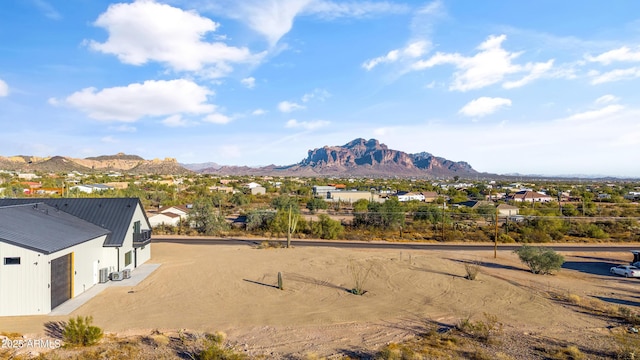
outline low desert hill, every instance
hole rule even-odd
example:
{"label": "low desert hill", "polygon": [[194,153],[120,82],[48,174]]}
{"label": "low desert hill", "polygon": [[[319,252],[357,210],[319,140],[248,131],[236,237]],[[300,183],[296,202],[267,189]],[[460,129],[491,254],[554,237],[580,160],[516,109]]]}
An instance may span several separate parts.
{"label": "low desert hill", "polygon": [[119,153],[114,155],[108,155],[81,159],[62,156],[44,157],[26,156],[0,157],[0,169],[13,171],[28,172],[66,173],[76,171],[83,173],[88,173],[94,171],[104,172],[106,171],[123,172],[133,174],[185,174],[193,172],[183,167],[173,158],[146,160],[136,155],[130,155]]}

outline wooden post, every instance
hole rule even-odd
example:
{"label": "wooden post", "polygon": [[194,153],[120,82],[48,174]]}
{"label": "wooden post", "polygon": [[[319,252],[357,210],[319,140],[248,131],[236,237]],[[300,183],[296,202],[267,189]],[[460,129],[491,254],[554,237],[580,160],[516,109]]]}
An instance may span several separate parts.
{"label": "wooden post", "polygon": [[497,253],[498,235],[498,215],[499,211],[497,207],[496,206],[495,221],[495,230],[494,249],[494,258],[497,258]]}
{"label": "wooden post", "polygon": [[443,200],[443,205],[442,222],[442,240],[444,243],[445,239],[445,208],[446,200]]}

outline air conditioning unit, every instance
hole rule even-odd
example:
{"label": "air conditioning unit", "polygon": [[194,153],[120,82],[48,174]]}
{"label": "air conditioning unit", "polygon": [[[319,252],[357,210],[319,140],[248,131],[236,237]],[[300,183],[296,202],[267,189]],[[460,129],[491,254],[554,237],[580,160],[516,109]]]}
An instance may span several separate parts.
{"label": "air conditioning unit", "polygon": [[123,279],[127,279],[131,278],[131,269],[125,269],[122,271]]}
{"label": "air conditioning unit", "polygon": [[123,278],[122,272],[112,272],[110,275],[110,279],[113,281],[121,281]]}
{"label": "air conditioning unit", "polygon": [[107,268],[103,268],[99,270],[99,282],[101,283],[105,283],[109,281],[109,269]]}

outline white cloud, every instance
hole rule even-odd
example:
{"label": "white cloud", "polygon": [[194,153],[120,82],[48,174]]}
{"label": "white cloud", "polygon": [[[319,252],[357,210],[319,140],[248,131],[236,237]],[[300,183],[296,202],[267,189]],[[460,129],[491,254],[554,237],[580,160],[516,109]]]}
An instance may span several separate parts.
{"label": "white cloud", "polygon": [[241,82],[244,86],[250,89],[253,89],[255,86],[255,78],[251,77],[248,77],[243,79],[242,78]]}
{"label": "white cloud", "polygon": [[106,136],[101,138],[101,142],[106,143],[118,143],[119,141],[113,137],[111,136]]}
{"label": "white cloud", "polygon": [[312,1],[305,9],[306,13],[316,14],[321,17],[330,19],[344,17],[356,17],[354,18],[368,17],[380,14],[399,14],[408,12],[411,9],[406,5],[394,3],[386,1],[378,2],[367,1],[337,2],[319,0],[321,1]]}
{"label": "white cloud", "polygon": [[278,108],[281,112],[286,113],[288,113],[297,110],[305,109],[305,106],[298,104],[294,102],[284,101],[283,101],[278,104]]}
{"label": "white cloud", "polygon": [[123,124],[123,125],[109,127],[110,130],[121,132],[133,133],[137,131],[136,127]]}
{"label": "white cloud", "polygon": [[570,116],[559,120],[559,121],[572,122],[583,121],[602,120],[608,117],[620,112],[626,108],[622,105],[612,104],[614,105],[609,105],[600,109],[586,111],[579,113],[574,114]]}
{"label": "white cloud", "polygon": [[62,19],[62,17],[58,11],[49,3],[43,0],[32,0],[32,1],[37,8],[43,12],[46,17],[51,19],[54,20],[58,20]]}
{"label": "white cloud", "polygon": [[245,23],[248,27],[265,37],[271,46],[275,46],[283,36],[287,34],[292,28],[296,17],[303,16],[313,16],[325,19],[331,19],[347,17],[354,18],[360,18],[398,13],[404,13],[410,10],[408,6],[394,3],[389,1],[353,1],[349,2],[341,1],[311,0],[245,0],[241,1],[231,0],[213,2],[206,3],[205,8],[216,13],[221,14]]}
{"label": "white cloud", "polygon": [[295,119],[290,119],[285,125],[286,128],[302,128],[308,130],[314,130],[329,125],[330,123],[331,122],[323,120],[307,121],[302,121],[300,122]]}
{"label": "white cloud", "polygon": [[482,117],[493,113],[497,111],[502,108],[511,106],[512,102],[510,99],[495,97],[496,98],[486,97],[480,97],[466,104],[458,113],[462,114],[466,116],[477,117]]}
{"label": "white cloud", "polygon": [[257,63],[264,54],[253,55],[248,49],[229,46],[221,42],[205,42],[206,35],[217,30],[219,24],[192,11],[187,11],[149,0],[139,0],[132,3],[113,4],[95,21],[95,25],[106,29],[110,35],[104,44],[93,40],[88,43],[93,50],[115,55],[124,63],[135,65],[142,65],[150,61],[156,61],[176,71],[197,71],[203,76],[214,78],[223,76],[232,71],[231,63]]}
{"label": "white cloud", "polygon": [[156,116],[171,115],[179,113],[204,114],[213,113],[216,106],[208,103],[206,98],[214,93],[208,89],[188,80],[180,79],[167,81],[148,81],[131,84],[125,87],[116,87],[99,90],[95,88],[86,88],[71,95],[64,100],[67,104],[88,114],[91,118],[99,120],[111,120],[127,122],[133,122],[145,116]]}
{"label": "white cloud", "polygon": [[592,77],[591,84],[595,85],[604,83],[624,80],[628,80],[640,77],[640,67],[632,67],[632,68],[612,70],[604,73],[601,73],[595,70],[589,71],[588,75]]}
{"label": "white cloud", "polygon": [[302,102],[308,102],[313,99],[320,101],[324,101],[332,95],[327,91],[323,89],[314,89],[312,92],[305,94],[301,97]]}
{"label": "white cloud", "polygon": [[519,52],[508,52],[502,48],[502,44],[506,39],[506,35],[494,36],[492,35],[477,47],[478,53],[473,56],[466,57],[458,53],[445,53],[439,52],[426,60],[419,60],[412,65],[412,70],[422,70],[439,65],[452,64],[457,68],[453,75],[453,81],[449,88],[450,90],[465,91],[481,88],[504,81],[506,76],[521,73],[526,73],[525,77],[517,81],[506,82],[503,86],[508,87],[514,87],[521,86],[541,76],[552,68],[553,60],[542,63],[528,63],[524,65],[514,64],[513,61],[523,53]]}
{"label": "white cloud", "polygon": [[268,112],[265,110],[260,108],[255,110],[252,113],[252,115],[258,116],[266,114]]}
{"label": "white cloud", "polygon": [[189,124],[188,123],[185,118],[184,120],[180,114],[174,114],[162,120],[162,124],[169,127],[185,127]]}
{"label": "white cloud", "polygon": [[0,97],[3,97],[8,96],[9,92],[9,87],[7,83],[1,79],[0,80]]}
{"label": "white cloud", "polygon": [[293,25],[294,18],[300,14],[306,6],[314,0],[248,0],[246,1],[230,1],[225,11],[229,17],[235,18],[246,23],[250,28],[264,36],[272,46],[276,44],[280,38],[289,32]]}
{"label": "white cloud", "polygon": [[608,65],[614,62],[640,62],[640,49],[637,51],[632,51],[629,47],[623,46],[623,47],[616,49],[594,56],[588,55],[584,58],[591,62],[596,62],[600,63],[604,65]]}
{"label": "white cloud", "polygon": [[616,102],[620,101],[619,100],[619,98],[613,95],[609,94],[605,95],[604,95],[595,100],[595,104],[599,105],[604,104]]}
{"label": "white cloud", "polygon": [[232,119],[229,117],[225,115],[218,113],[208,114],[204,119],[204,121],[207,122],[217,124],[225,124],[230,123]]}
{"label": "white cloud", "polygon": [[427,52],[428,48],[430,47],[430,43],[425,40],[418,40],[410,43],[402,49],[391,50],[385,55],[371,59],[363,63],[362,67],[368,71],[381,64],[386,63],[393,63],[401,60],[418,58]]}
{"label": "white cloud", "polygon": [[516,88],[521,87],[541,77],[550,70],[553,66],[554,60],[552,59],[544,63],[534,63],[536,64],[529,63],[522,68],[530,72],[519,80],[513,81],[508,81],[503,83],[503,87],[507,89]]}

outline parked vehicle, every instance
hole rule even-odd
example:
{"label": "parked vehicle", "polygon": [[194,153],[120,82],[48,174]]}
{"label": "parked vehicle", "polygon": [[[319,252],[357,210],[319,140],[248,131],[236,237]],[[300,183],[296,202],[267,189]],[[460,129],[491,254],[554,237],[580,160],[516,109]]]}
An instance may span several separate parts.
{"label": "parked vehicle", "polygon": [[640,268],[637,267],[632,265],[617,265],[619,266],[611,267],[610,270],[611,274],[613,274],[628,277],[640,277]]}

